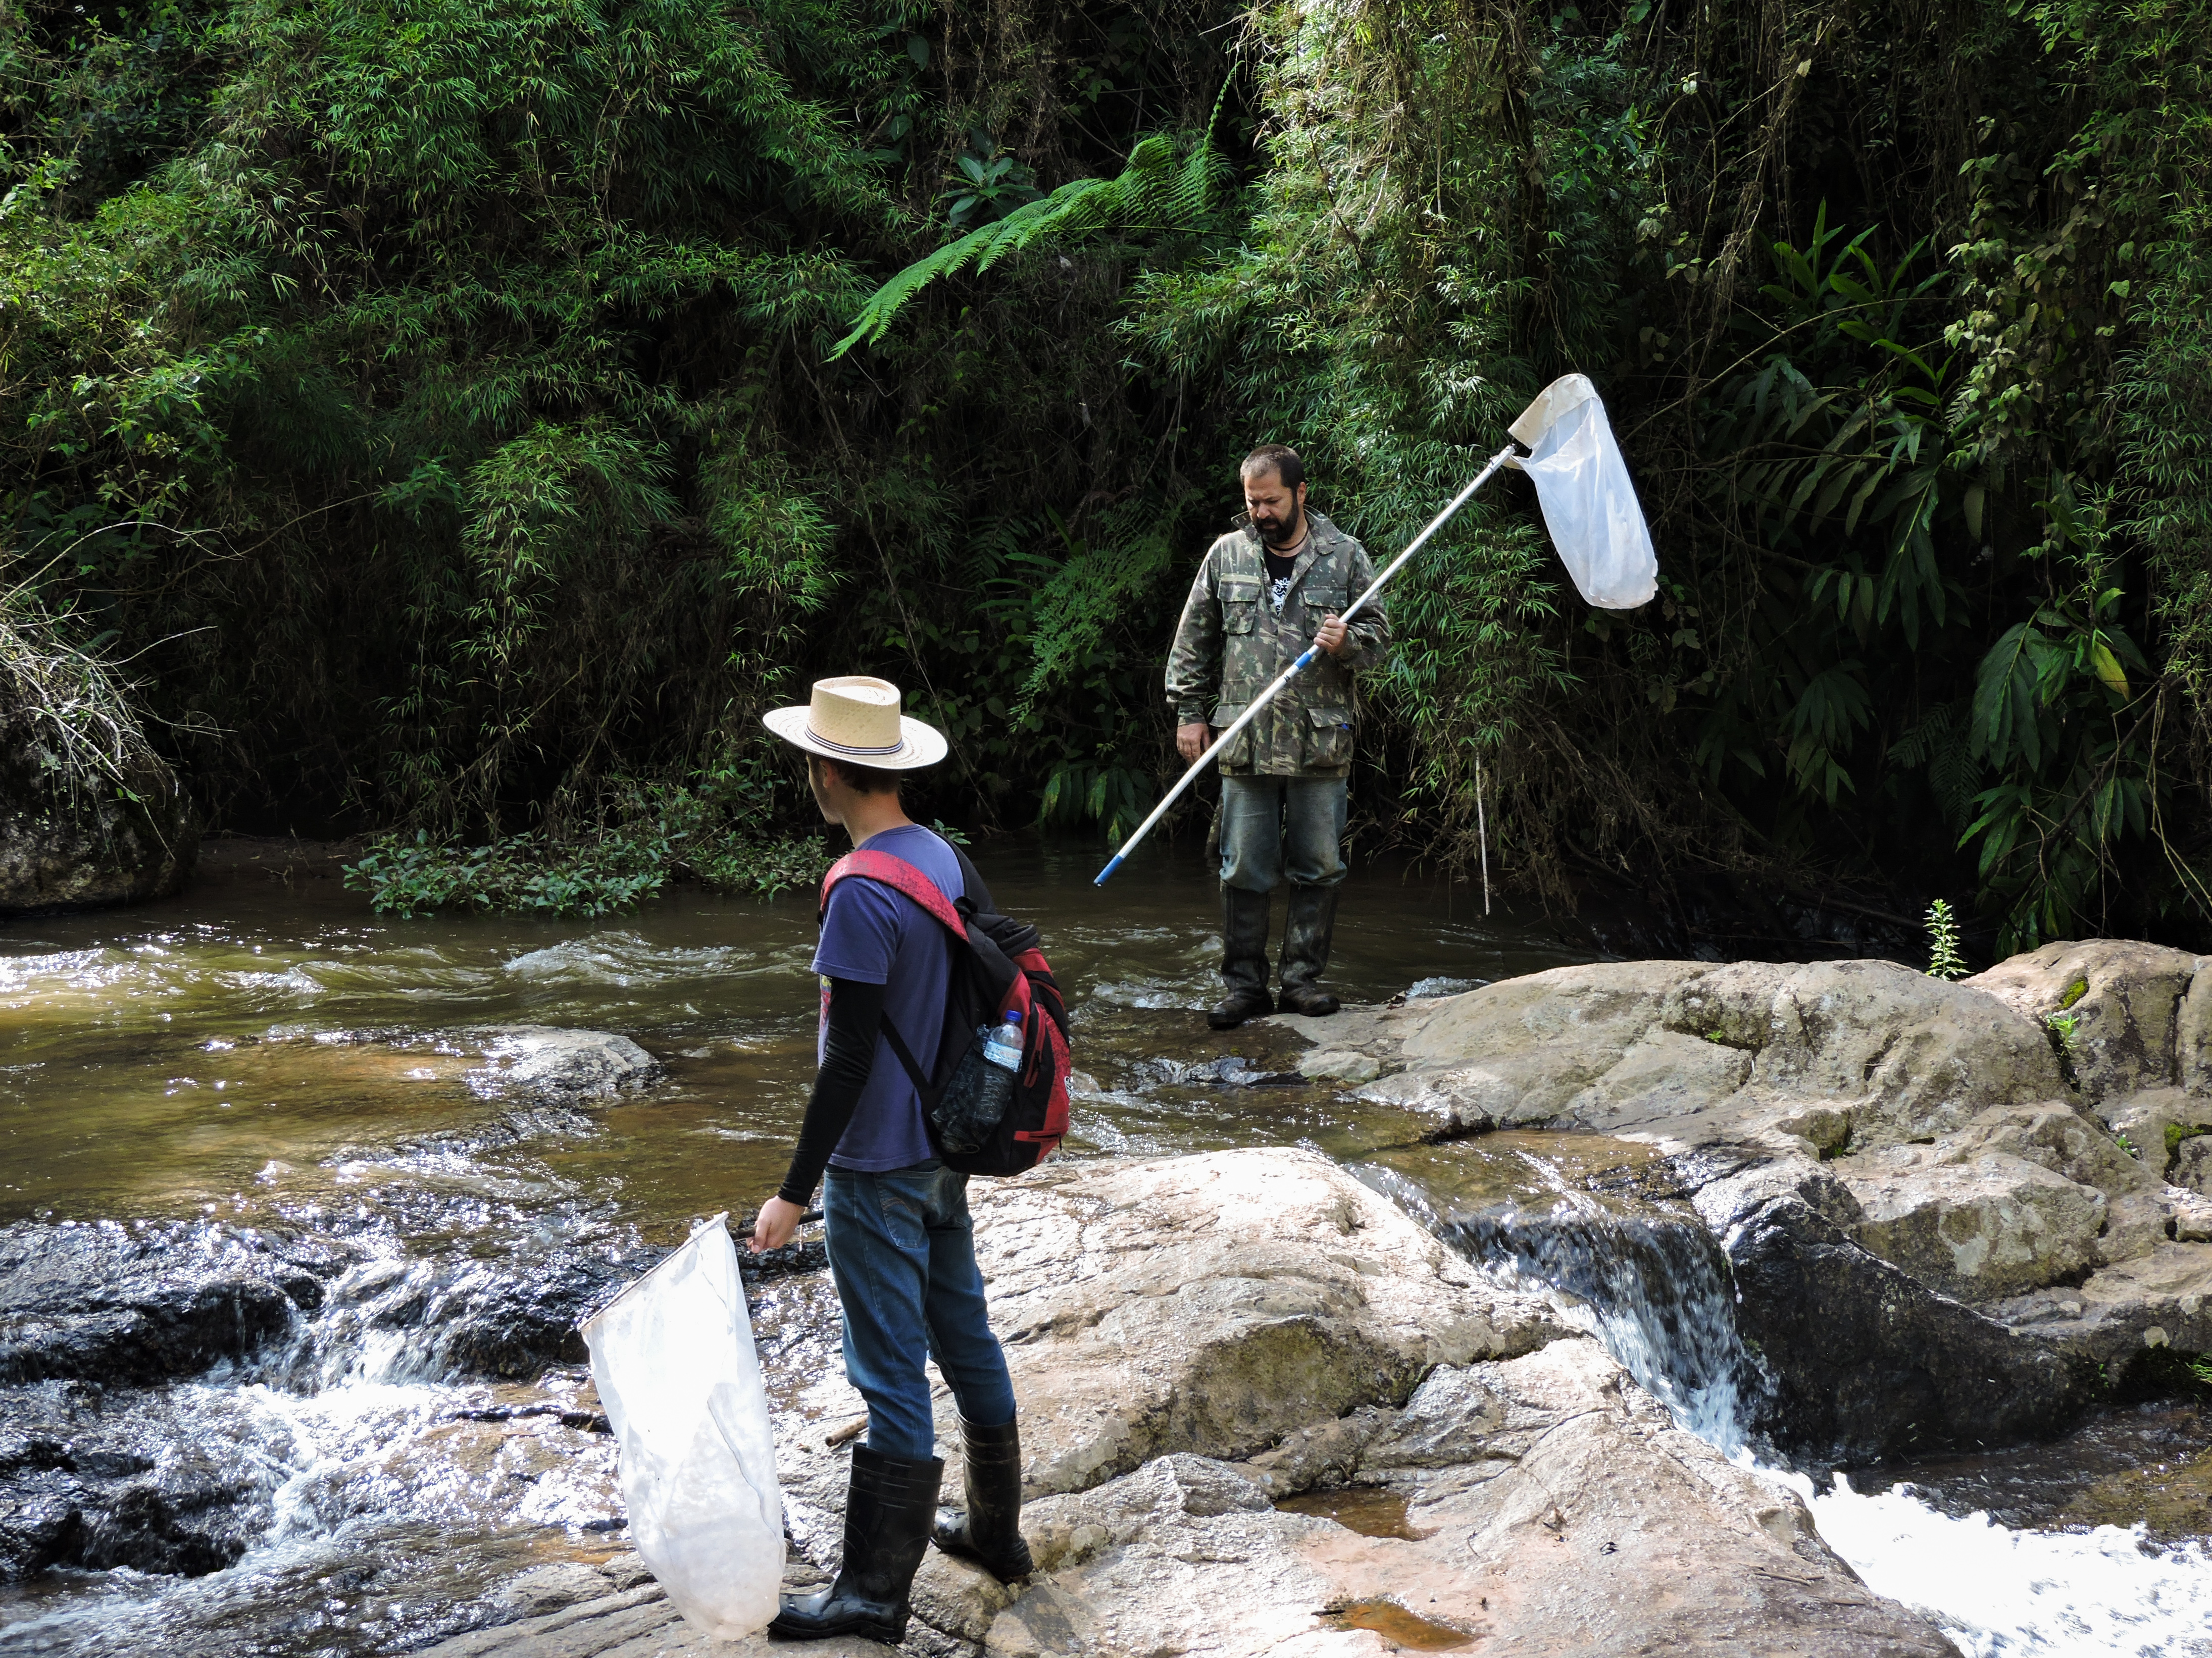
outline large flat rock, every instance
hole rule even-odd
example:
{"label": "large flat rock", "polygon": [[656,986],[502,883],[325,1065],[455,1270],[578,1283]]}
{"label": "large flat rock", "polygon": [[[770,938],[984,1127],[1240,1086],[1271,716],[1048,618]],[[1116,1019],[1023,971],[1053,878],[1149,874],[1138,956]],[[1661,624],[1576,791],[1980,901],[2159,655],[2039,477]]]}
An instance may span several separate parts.
{"label": "large flat rock", "polygon": [[1504,1292],[1403,1212],[1316,1154],[1288,1149],[1256,1149],[1158,1160],[1068,1164],[1021,1181],[972,1187],[979,1254],[1024,1412],[1027,1486],[1037,1494],[1081,1489],[1171,1451],[1238,1456],[1267,1445],[1291,1429],[1374,1402],[1402,1399],[1429,1367],[1518,1356],[1565,1333],[1539,1297]]}
{"label": "large flat rock", "polygon": [[[1950,1649],[1921,1619],[1870,1594],[1819,1540],[1798,1497],[1674,1428],[1664,1410],[1586,1336],[1565,1333],[1539,1299],[1499,1291],[1399,1210],[1319,1157],[1294,1151],[1245,1151],[1186,1157],[1076,1163],[974,1191],[979,1254],[1023,1406],[1035,1578],[1012,1588],[933,1551],[917,1579],[908,1651],[938,1654],[1374,1654],[1405,1644],[1474,1643],[1510,1652],[1945,1655]],[[762,1640],[714,1645],[691,1633],[647,1585],[445,1643],[443,1658],[629,1658],[800,1650]],[[827,1374],[784,1397],[778,1457],[804,1582],[835,1564],[847,1460],[833,1426],[858,1400]],[[1400,1535],[1372,1535],[1276,1501],[1356,1485],[1404,1506]],[[777,1349],[799,1339],[796,1302],[784,1302]],[[877,1648],[834,1642],[804,1650],[858,1655]],[[957,1444],[947,1401],[939,1445]]]}
{"label": "large flat rock", "polygon": [[1795,1493],[1728,1461],[1681,1430],[1590,1340],[1575,1338],[1508,1363],[1438,1370],[1401,1410],[1376,1412],[1357,1427],[1350,1473],[1405,1502],[1403,1535],[1364,1535],[1329,1519],[1273,1509],[1277,1470],[1190,1456],[1164,1458],[1092,1492],[1034,1503],[1027,1515],[1051,1561],[1048,1583],[995,1616],[986,1650],[1013,1655],[1074,1650],[1140,1653],[1350,1653],[1459,1643],[1516,1654],[1690,1652],[1716,1655],[1948,1655],[1948,1644],[1919,1618],[1872,1594],[1821,1542]]}
{"label": "large flat rock", "polygon": [[2057,1054],[2036,1022],[1988,993],[1933,980],[1891,963],[1874,961],[1790,965],[1652,962],[1560,968],[1450,998],[1404,1024],[1399,1042],[1406,1069],[1369,1085],[1367,1096],[1428,1108],[1458,1127],[1547,1126],[1649,1135],[1676,1149],[1798,1139],[1805,1151],[1879,1148],[1953,1131],[1987,1108],[2057,1098],[2069,1091]]}
{"label": "large flat rock", "polygon": [[[1872,1594],[1820,1540],[1802,1502],[1790,1488],[1736,1467],[1679,1429],[1590,1339],[1574,1337],[1513,1361],[1438,1369],[1404,1405],[1311,1426],[1334,1442],[1335,1480],[1360,1482],[1344,1506],[1354,1515],[1395,1497],[1403,1521],[1377,1536],[1274,1502],[1312,1461],[1283,1455],[1244,1463],[1182,1451],[1152,1460],[1091,1490],[1032,1501],[1024,1514],[1040,1570],[1012,1590],[935,1553],[923,1569],[908,1648],[1042,1658],[1048,1655],[1370,1655],[1395,1649],[1478,1646],[1517,1654],[1641,1654],[1677,1649],[1728,1658],[1948,1658],[1954,1649],[1924,1619]],[[793,1650],[762,1638],[718,1644],[692,1632],[650,1586],[443,1643],[437,1658],[671,1658]],[[808,1652],[863,1655],[884,1649],[850,1641],[808,1646]]]}
{"label": "large flat rock", "polygon": [[[1566,1333],[1540,1296],[1503,1291],[1399,1209],[1316,1154],[1286,1148],[1051,1165],[1017,1181],[972,1183],[977,1253],[1022,1410],[1026,1490],[1034,1496],[1085,1490],[1165,1454],[1247,1456],[1308,1424],[1407,1397],[1431,1366],[1518,1356]],[[805,1552],[833,1558],[847,1477],[845,1448],[811,1431],[780,1436],[779,1462],[791,1532]],[[838,1372],[812,1381],[798,1403],[811,1419],[857,1425],[863,1406]],[[940,1388],[938,1432],[950,1483],[959,1479],[957,1409]]]}
{"label": "large flat rock", "polygon": [[[1562,968],[1431,1003],[1283,1023],[1325,1047],[1303,1063],[1371,1099],[1428,1113],[1443,1135],[1510,1127],[1595,1131],[1648,1144],[1667,1155],[1736,1266],[1745,1325],[1797,1408],[1784,1440],[1808,1453],[1866,1455],[2048,1430],[2095,1394],[2100,1370],[2166,1341],[2202,1351],[2183,1302],[2203,1288],[2193,1252],[2212,1239],[2212,1155],[2195,1142],[2212,1126],[2212,981],[2190,953],[2121,940],[2053,944],[1953,985],[1885,961],[1790,964],[1649,962]],[[1831,1317],[1760,1297],[1822,1296]]]}
{"label": "large flat rock", "polygon": [[803,1653],[812,1658],[888,1658],[898,1649],[872,1642],[844,1637],[797,1645],[758,1635],[738,1641],[724,1641],[704,1635],[684,1622],[656,1584],[649,1582],[633,1589],[590,1600],[551,1613],[460,1636],[427,1649],[437,1658],[766,1658],[766,1655]]}

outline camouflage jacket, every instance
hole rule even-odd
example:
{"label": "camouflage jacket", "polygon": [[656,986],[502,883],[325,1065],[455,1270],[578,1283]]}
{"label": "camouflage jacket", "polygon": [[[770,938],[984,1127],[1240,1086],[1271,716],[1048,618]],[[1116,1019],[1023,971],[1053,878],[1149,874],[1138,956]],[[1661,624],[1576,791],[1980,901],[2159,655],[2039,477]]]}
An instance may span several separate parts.
{"label": "camouflage jacket", "polygon": [[[1181,724],[1202,721],[1224,727],[1309,646],[1324,618],[1344,610],[1375,578],[1364,548],[1318,513],[1309,512],[1310,536],[1296,562],[1290,592],[1279,615],[1269,604],[1262,541],[1249,526],[1220,537],[1205,556],[1182,614],[1167,668],[1166,689]],[[1224,752],[1218,765],[1224,774],[1337,775],[1348,771],[1353,747],[1352,668],[1379,660],[1389,634],[1379,599],[1361,611],[1340,655],[1323,654],[1282,692]]]}

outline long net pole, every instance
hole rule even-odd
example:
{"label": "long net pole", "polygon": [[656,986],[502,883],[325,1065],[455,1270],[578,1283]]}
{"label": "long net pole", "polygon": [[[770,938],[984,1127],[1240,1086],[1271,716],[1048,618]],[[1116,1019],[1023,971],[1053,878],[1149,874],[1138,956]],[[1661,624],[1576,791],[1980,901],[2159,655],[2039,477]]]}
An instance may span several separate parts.
{"label": "long net pole", "polygon": [[[1309,646],[1212,743],[1123,844],[1093,883],[1102,888],[1206,768],[1291,680],[1319,658],[1321,647]],[[1488,464],[1376,578],[1340,616],[1348,623],[1396,574],[1516,452],[1510,442],[1492,457]]]}

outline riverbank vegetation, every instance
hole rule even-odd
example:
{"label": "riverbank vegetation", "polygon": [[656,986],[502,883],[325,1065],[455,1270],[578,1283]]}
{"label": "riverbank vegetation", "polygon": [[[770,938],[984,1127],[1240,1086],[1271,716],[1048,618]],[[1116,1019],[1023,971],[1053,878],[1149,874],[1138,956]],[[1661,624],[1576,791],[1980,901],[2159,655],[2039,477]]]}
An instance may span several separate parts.
{"label": "riverbank vegetation", "polygon": [[643,876],[607,848],[672,823],[763,859],[806,821],[803,785],[756,722],[819,671],[880,671],[955,744],[923,807],[985,833],[1042,818],[1118,834],[1176,771],[1159,666],[1194,559],[1235,509],[1234,460],[1262,438],[1304,449],[1324,511],[1388,551],[1476,468],[1537,386],[1572,368],[1596,379],[1635,471],[1662,558],[1662,599],[1637,614],[1592,613],[1561,580],[1518,482],[1468,511],[1405,579],[1356,786],[1367,829],[1462,867],[1475,856],[1479,766],[1494,869],[1554,904],[1593,881],[1741,895],[1844,890],[1907,914],[1948,894],[1996,950],[2100,928],[2198,941],[2212,924],[2203,792],[2212,754],[2212,234],[2204,194],[2212,14],[2192,0],[1778,0],[1754,7],[1362,0],[1242,10],[1200,0],[1025,0],[988,9],[898,0],[770,0],[746,8],[643,0],[196,0],[80,7],[30,0],[0,20],[0,535],[46,605],[136,655],[161,732],[219,822],[384,829],[422,890],[516,892],[580,870],[586,907]]}

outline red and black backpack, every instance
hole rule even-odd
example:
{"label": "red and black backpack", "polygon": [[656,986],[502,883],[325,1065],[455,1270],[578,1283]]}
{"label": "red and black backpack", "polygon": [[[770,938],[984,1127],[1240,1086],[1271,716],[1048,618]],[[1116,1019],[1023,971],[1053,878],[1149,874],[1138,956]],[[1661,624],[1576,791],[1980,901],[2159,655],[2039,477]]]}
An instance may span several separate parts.
{"label": "red and black backpack", "polygon": [[[1068,1127],[1070,1054],[1065,1005],[1035,927],[996,913],[982,880],[963,852],[955,847],[966,894],[956,903],[916,866],[891,853],[856,850],[836,861],[825,876],[820,896],[823,914],[836,884],[849,877],[873,880],[905,896],[932,916],[947,932],[951,945],[945,1006],[934,1076],[926,1075],[887,1016],[881,1029],[918,1090],[933,1148],[949,1168],[971,1175],[1005,1176],[1024,1173],[1056,1151]],[[981,1064],[981,1032],[998,1025],[1010,1011],[1022,1012],[1023,1058],[1009,1108],[978,1150],[957,1154],[941,1145],[936,1109],[963,1064]]]}

